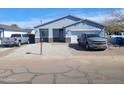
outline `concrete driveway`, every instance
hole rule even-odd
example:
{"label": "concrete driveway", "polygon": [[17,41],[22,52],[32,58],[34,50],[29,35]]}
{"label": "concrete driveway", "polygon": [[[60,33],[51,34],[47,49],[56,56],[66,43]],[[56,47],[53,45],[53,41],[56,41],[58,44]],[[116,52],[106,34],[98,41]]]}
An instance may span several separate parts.
{"label": "concrete driveway", "polygon": [[[43,43],[43,45],[42,52],[43,56],[66,56],[70,55],[70,53],[69,49],[68,44],[62,43]],[[32,55],[39,55],[40,53],[40,44],[31,44],[29,45],[22,46],[18,49],[14,50],[14,52],[13,52],[9,55],[7,56],[26,56],[28,52],[29,53]]]}
{"label": "concrete driveway", "polygon": [[4,56],[9,55],[11,53],[12,53],[13,50],[17,49],[17,47],[4,47],[0,45],[0,58]]}
{"label": "concrete driveway", "polygon": [[105,51],[86,51],[80,47],[76,45],[70,45],[63,43],[44,43],[43,46],[43,55],[39,55],[40,51],[40,44],[25,45],[21,47],[14,50],[9,54],[0,58],[0,83],[15,83],[38,84],[36,83],[45,84],[80,84],[107,83],[111,84],[112,83],[118,83],[116,84],[124,83],[124,58],[123,60],[124,52],[123,53],[124,47],[118,48],[109,47],[109,49]]}

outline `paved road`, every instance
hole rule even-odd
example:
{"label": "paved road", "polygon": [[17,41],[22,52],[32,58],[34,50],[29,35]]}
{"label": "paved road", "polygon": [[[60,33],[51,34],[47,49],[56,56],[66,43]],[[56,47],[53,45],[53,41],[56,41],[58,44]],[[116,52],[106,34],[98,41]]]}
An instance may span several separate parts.
{"label": "paved road", "polygon": [[[113,55],[108,54],[107,56],[103,54],[99,55],[97,55],[98,52],[103,53],[100,51],[89,54],[89,56],[87,51],[77,51],[71,48],[66,44],[49,44],[45,43],[44,46],[43,55],[39,55],[39,46],[35,44],[36,45],[29,45],[23,46],[20,48],[13,50],[13,52],[1,58],[0,59],[0,83],[17,83],[36,84],[38,83],[43,84],[79,84],[106,83],[118,83],[116,84],[124,83],[124,61],[122,53],[118,55],[116,53]],[[26,54],[26,52],[31,52],[31,54]],[[74,54],[75,52],[73,51],[76,51],[76,55]],[[85,52],[83,53],[81,57],[82,52]],[[117,48],[120,49],[122,48]],[[87,55],[83,55],[86,54],[87,54]]]}

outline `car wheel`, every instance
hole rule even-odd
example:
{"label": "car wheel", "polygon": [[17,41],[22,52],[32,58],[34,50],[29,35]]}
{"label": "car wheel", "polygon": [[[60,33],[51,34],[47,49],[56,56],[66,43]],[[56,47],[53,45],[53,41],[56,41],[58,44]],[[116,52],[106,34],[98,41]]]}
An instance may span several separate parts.
{"label": "car wheel", "polygon": [[18,47],[20,47],[21,46],[21,42],[18,42]]}

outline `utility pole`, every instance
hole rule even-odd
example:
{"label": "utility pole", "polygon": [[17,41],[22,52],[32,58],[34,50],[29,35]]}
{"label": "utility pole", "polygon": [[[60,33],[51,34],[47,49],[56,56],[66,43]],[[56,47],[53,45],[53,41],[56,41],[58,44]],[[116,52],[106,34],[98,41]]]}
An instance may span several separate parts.
{"label": "utility pole", "polygon": [[40,33],[40,55],[42,55],[42,49],[43,45],[42,47],[43,40],[42,42],[42,36],[41,31],[39,31]]}
{"label": "utility pole", "polygon": [[[42,33],[43,32],[39,30],[40,40],[40,55],[42,55],[43,50],[42,52],[43,45],[42,47],[43,42]],[[42,20],[40,21],[41,23],[42,25]]]}
{"label": "utility pole", "polygon": [[42,38],[40,38],[40,55],[42,55]]}

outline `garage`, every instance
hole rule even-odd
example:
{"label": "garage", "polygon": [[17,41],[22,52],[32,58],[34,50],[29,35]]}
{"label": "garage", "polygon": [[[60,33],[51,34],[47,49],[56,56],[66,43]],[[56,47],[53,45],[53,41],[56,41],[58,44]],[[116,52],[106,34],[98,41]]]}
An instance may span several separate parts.
{"label": "garage", "polygon": [[71,31],[71,43],[77,43],[78,36],[79,36],[84,32],[82,31]]}
{"label": "garage", "polygon": [[104,26],[94,22],[87,20],[82,20],[82,21],[75,23],[71,25],[65,27],[65,30],[67,34],[66,33],[66,37],[70,38],[70,43],[79,43],[77,42],[78,36],[79,36],[83,34],[84,33],[99,33],[103,32],[104,34]]}
{"label": "garage", "polygon": [[77,42],[78,36],[79,36],[84,33],[100,33],[100,30],[96,29],[83,29],[81,30],[71,30],[71,43],[79,43]]}

